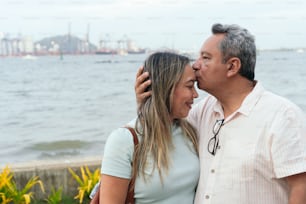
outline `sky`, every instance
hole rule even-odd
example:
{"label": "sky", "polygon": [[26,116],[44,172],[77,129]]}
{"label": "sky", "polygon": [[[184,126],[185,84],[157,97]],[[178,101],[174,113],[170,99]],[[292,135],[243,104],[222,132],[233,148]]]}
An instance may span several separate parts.
{"label": "sky", "polygon": [[101,39],[115,42],[122,39],[132,39],[139,47],[156,49],[164,47],[185,50],[199,50],[203,42],[211,34],[211,27],[213,23],[237,24],[246,28],[255,36],[258,49],[301,48],[306,48],[306,0],[301,0],[0,0],[0,38],[6,35],[13,37],[20,35],[29,37],[36,41],[46,37],[57,35],[66,35],[70,30],[71,34],[85,39],[88,30],[90,42],[97,45]]}

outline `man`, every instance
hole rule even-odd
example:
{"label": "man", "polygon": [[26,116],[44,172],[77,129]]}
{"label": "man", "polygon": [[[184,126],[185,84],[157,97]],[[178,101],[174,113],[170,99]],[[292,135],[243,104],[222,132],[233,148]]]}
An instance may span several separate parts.
{"label": "man", "polygon": [[[212,35],[204,43],[201,49],[200,56],[193,66],[197,77],[198,87],[211,94],[193,107],[188,117],[189,121],[197,128],[199,136],[199,150],[201,166],[201,172],[196,196],[195,203],[214,204],[265,204],[306,204],[306,120],[305,115],[297,106],[285,99],[265,90],[261,84],[254,79],[254,72],[256,60],[256,49],[254,37],[245,29],[235,25],[227,25],[215,24],[212,28]],[[144,91],[150,80],[145,81],[148,76],[146,73],[141,74],[141,69],[137,75],[135,89],[138,102],[151,94]]]}

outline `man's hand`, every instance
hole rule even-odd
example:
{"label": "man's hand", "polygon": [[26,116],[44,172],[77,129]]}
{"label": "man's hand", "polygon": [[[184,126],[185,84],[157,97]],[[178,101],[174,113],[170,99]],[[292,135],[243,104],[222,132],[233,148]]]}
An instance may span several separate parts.
{"label": "man's hand", "polygon": [[150,96],[151,96],[151,91],[149,91],[145,92],[146,88],[151,84],[151,80],[148,80],[149,74],[148,72],[144,72],[143,74],[143,67],[140,67],[138,70],[136,77],[135,87],[134,87],[136,95],[136,100],[138,107],[139,105],[139,104],[143,102],[143,100]]}

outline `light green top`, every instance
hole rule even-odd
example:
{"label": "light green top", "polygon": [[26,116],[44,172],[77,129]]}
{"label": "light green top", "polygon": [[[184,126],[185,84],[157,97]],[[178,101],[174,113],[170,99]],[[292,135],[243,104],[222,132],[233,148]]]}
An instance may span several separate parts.
{"label": "light green top", "polygon": [[[164,175],[163,185],[161,182],[158,171],[150,169],[151,165],[147,165],[147,169],[145,171],[150,175],[145,183],[141,176],[136,178],[135,191],[136,204],[143,204],[147,203],[154,204],[176,204],[180,203],[187,204],[193,204],[196,189],[199,177],[200,168],[198,156],[194,152],[191,142],[186,139],[182,132],[180,127],[173,127],[173,143],[175,148],[171,153],[171,165],[169,171],[169,173]],[[122,178],[131,178],[131,161],[134,149],[133,137],[127,128],[119,128],[112,132],[108,138],[105,146],[102,164],[101,173]]]}

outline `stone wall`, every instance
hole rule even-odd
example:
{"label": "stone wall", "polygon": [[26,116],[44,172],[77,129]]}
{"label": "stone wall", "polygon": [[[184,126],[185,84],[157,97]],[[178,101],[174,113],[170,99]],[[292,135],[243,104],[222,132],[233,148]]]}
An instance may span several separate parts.
{"label": "stone wall", "polygon": [[33,189],[34,194],[35,198],[40,199],[44,199],[51,191],[51,187],[58,189],[61,185],[63,188],[63,195],[71,196],[75,196],[77,193],[77,189],[78,185],[74,178],[73,178],[68,170],[69,167],[79,175],[80,175],[80,167],[85,166],[89,167],[90,171],[92,172],[101,166],[101,158],[97,157],[92,157],[90,158],[86,158],[70,160],[43,161],[34,161],[21,164],[17,164],[9,166],[14,174],[15,181],[20,188],[20,186],[24,187],[27,182],[34,176],[39,176],[40,180],[43,182],[46,193],[45,196],[41,191],[39,185],[36,185]]}

